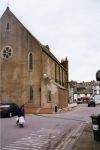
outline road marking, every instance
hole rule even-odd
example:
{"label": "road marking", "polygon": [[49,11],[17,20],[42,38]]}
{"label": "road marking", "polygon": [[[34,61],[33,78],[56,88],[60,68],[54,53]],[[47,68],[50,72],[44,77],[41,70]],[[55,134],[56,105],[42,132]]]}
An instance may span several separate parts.
{"label": "road marking", "polygon": [[85,123],[83,124],[82,122],[79,126],[72,130],[66,138],[64,138],[64,140],[57,146],[55,150],[64,150],[67,145],[72,141],[72,138],[76,139],[75,138],[76,136],[82,127],[83,129],[85,125]]}
{"label": "road marking", "polygon": [[[23,149],[23,147],[14,146],[8,145],[10,146],[6,146],[6,147],[2,149],[11,149],[9,150],[14,149],[12,150],[16,149],[18,150],[19,149]],[[30,148],[24,148],[26,150]]]}
{"label": "road marking", "polygon": [[43,128],[38,131],[36,132],[43,132],[44,134],[44,132],[49,134],[50,133],[55,133],[60,134],[60,131],[56,129],[47,129]]}
{"label": "road marking", "polygon": [[[41,128],[41,129],[34,133],[34,132],[30,134],[30,135],[20,139],[12,143],[11,143],[5,147],[1,148],[1,150],[39,150],[43,149],[43,145],[45,148],[45,146],[47,147],[51,141],[53,139],[57,137],[55,136],[59,134],[60,134],[61,131],[60,130],[52,129],[47,129]],[[54,135],[55,133],[56,135]]]}

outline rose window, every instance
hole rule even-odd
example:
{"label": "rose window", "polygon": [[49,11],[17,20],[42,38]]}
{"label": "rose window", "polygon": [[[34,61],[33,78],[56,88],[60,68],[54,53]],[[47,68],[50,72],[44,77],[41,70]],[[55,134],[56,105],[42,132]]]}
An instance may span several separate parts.
{"label": "rose window", "polygon": [[3,48],[2,51],[2,57],[7,59],[7,58],[11,57],[13,52],[11,47],[7,46]]}

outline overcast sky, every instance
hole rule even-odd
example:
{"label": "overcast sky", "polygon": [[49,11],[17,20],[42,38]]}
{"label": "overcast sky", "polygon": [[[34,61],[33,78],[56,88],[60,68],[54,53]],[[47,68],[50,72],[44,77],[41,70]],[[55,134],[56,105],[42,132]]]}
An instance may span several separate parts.
{"label": "overcast sky", "polygon": [[[49,45],[51,52],[57,57],[59,61],[67,56],[69,63],[69,80],[79,81],[77,82],[96,80],[95,73],[96,75],[97,70],[100,70],[100,0],[9,0],[9,4],[10,9],[16,16],[33,35],[44,45]],[[7,2],[8,0],[0,0],[0,18],[7,6]]]}

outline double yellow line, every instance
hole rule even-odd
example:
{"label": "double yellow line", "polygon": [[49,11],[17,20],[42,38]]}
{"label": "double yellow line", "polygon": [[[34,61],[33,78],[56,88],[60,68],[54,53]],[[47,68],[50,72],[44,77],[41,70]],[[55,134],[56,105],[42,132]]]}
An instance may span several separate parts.
{"label": "double yellow line", "polygon": [[73,139],[77,138],[77,134],[81,131],[80,130],[84,129],[85,125],[86,124],[82,123],[80,125],[71,131],[67,137],[63,139],[63,140],[60,144],[55,150],[64,150],[67,146]]}

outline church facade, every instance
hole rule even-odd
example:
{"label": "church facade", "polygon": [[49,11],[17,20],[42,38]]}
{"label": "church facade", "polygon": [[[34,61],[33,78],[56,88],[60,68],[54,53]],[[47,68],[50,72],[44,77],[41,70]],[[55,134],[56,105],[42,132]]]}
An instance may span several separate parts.
{"label": "church facade", "polygon": [[48,45],[42,45],[24,26],[16,17],[10,10],[8,6],[4,13],[0,19],[0,102],[13,102],[19,104],[20,104],[24,103],[27,107],[46,108],[50,108],[56,105],[60,108],[65,107],[67,106],[68,102],[68,62],[67,58],[66,58],[60,62],[57,59],[51,52]]}

